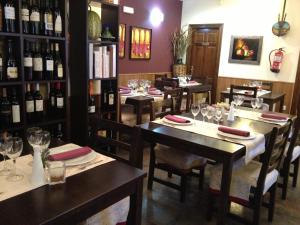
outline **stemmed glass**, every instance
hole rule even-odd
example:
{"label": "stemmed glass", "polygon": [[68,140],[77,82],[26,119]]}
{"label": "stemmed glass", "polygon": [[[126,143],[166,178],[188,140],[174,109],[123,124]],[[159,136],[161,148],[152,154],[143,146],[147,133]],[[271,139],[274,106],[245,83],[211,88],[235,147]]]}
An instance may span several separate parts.
{"label": "stemmed glass", "polygon": [[207,104],[202,104],[201,107],[201,111],[200,109],[203,118],[203,122],[205,122],[205,118],[207,115],[208,109],[207,108]]}
{"label": "stemmed glass", "polygon": [[260,109],[263,103],[263,98],[256,98],[256,106],[259,110]]}
{"label": "stemmed glass", "polygon": [[208,122],[211,120],[214,115],[215,108],[210,106],[209,105],[206,117],[208,118]]}
{"label": "stemmed glass", "polygon": [[214,118],[217,122],[219,125],[221,118],[222,120],[223,114],[222,109],[221,108],[217,108],[215,109]]}
{"label": "stemmed glass", "polygon": [[23,179],[24,176],[16,173],[16,160],[21,154],[23,150],[23,142],[21,138],[17,137],[12,137],[14,138],[9,138],[9,140],[7,141],[11,142],[12,147],[8,149],[7,154],[8,157],[13,160],[13,167],[14,165],[12,172],[7,178],[7,180],[11,182],[15,182]]}
{"label": "stemmed glass", "polygon": [[256,100],[257,102],[256,98],[252,98],[251,101],[251,105],[253,109],[253,112],[257,106]]}
{"label": "stemmed glass", "polygon": [[196,116],[199,114],[200,110],[200,106],[197,104],[192,104],[191,109],[191,111],[194,117],[194,125],[196,125]]}
{"label": "stemmed glass", "polygon": [[186,75],[187,82],[188,84],[190,80],[191,82],[192,76],[192,75]]}
{"label": "stemmed glass", "polygon": [[41,151],[43,164],[45,165],[45,161],[48,156],[49,152],[48,153],[48,148],[50,144],[51,138],[50,132],[46,131],[42,131],[41,133],[42,137],[41,144]]}
{"label": "stemmed glass", "polygon": [[41,145],[42,137],[42,129],[38,127],[34,127],[27,129],[27,132],[26,132],[28,143],[32,146],[34,150],[37,149],[39,149]]}
{"label": "stemmed glass", "polygon": [[6,137],[1,138],[0,143],[0,154],[3,155],[3,168],[0,172],[0,176],[7,176],[12,171],[7,167],[6,154],[7,156],[7,151],[11,149],[9,148],[12,148],[12,143],[11,141],[7,141],[11,138],[11,135],[7,135],[6,133]]}

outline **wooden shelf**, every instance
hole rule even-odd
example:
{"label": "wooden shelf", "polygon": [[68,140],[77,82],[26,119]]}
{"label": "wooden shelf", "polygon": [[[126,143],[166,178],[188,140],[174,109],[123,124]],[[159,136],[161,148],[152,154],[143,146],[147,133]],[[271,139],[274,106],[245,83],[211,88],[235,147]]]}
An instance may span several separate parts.
{"label": "wooden shelf", "polygon": [[15,37],[20,37],[20,33],[16,33],[4,32],[0,32],[0,36]]}
{"label": "wooden shelf", "polygon": [[97,78],[89,79],[90,81],[97,80],[116,80],[119,78],[115,77],[111,77],[107,78]]}
{"label": "wooden shelf", "polygon": [[15,126],[12,126],[8,128],[0,128],[0,132],[6,131],[11,132],[12,132],[24,129],[24,125],[19,125]]}
{"label": "wooden shelf", "polygon": [[67,81],[65,80],[40,80],[36,81],[25,81],[25,82],[30,84],[43,83],[64,83]]}
{"label": "wooden shelf", "polygon": [[57,119],[49,118],[46,117],[43,121],[39,121],[28,123],[28,127],[39,126],[45,126],[55,124],[62,123],[66,122],[66,119],[62,118],[58,119],[60,118]]}
{"label": "wooden shelf", "polygon": [[95,40],[88,40],[88,43],[90,43],[102,45],[117,45],[118,43],[119,42],[113,41],[109,41]]}
{"label": "wooden shelf", "polygon": [[40,35],[24,34],[23,35],[24,38],[33,39],[46,39],[53,40],[64,41],[65,39],[66,38],[62,37],[48,36]]}
{"label": "wooden shelf", "polygon": [[13,86],[22,85],[23,84],[22,81],[3,81],[5,82],[0,82],[0,86]]}

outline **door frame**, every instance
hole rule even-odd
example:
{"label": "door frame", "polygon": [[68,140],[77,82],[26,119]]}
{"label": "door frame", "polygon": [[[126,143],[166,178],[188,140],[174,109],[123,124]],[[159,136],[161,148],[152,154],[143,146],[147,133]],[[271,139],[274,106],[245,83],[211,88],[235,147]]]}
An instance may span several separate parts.
{"label": "door frame", "polygon": [[299,52],[298,64],[296,76],[294,86],[292,101],[291,107],[290,114],[292,114],[296,115],[296,113],[299,114],[300,112],[297,112],[297,105],[300,104],[300,54]]}
{"label": "door frame", "polygon": [[[188,30],[189,35],[191,35],[194,29],[218,29],[219,33],[219,37],[217,49],[217,54],[215,72],[216,73],[212,75],[216,78],[214,80],[213,78],[211,98],[213,103],[215,103],[216,99],[217,89],[217,85],[219,72],[220,62],[221,49],[222,45],[223,29],[224,25],[223,23],[220,23],[216,24],[190,24]],[[190,68],[190,64],[189,66],[191,54],[191,50],[188,50],[186,57],[186,60],[187,68]]]}

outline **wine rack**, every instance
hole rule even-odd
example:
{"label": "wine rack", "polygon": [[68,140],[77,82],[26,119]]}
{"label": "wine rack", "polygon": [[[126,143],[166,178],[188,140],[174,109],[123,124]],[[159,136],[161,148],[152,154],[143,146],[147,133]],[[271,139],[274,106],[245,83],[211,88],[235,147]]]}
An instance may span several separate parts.
{"label": "wine rack", "polygon": [[[16,29],[15,33],[5,32],[4,26],[0,34],[0,42],[1,54],[3,58],[3,72],[7,71],[5,66],[7,50],[7,40],[12,40],[15,44],[15,56],[18,68],[18,79],[13,81],[5,80],[0,81],[0,94],[3,88],[11,89],[16,88],[20,105],[21,121],[18,125],[13,125],[6,127],[1,127],[0,132],[7,131],[15,135],[18,135],[24,137],[27,129],[34,126],[38,126],[50,131],[53,134],[56,126],[62,127],[62,132],[64,135],[64,140],[68,141],[70,136],[69,129],[69,119],[68,82],[69,78],[68,57],[68,50],[69,52],[68,44],[67,31],[69,26],[67,13],[68,11],[68,0],[58,0],[59,8],[61,13],[62,23],[62,33],[60,37],[55,36],[35,35],[27,33],[23,33],[22,14],[21,10],[22,6],[22,0],[13,0],[15,8],[16,19],[15,23]],[[25,41],[38,42],[44,42],[48,39],[50,43],[58,43],[60,48],[60,55],[63,67],[63,79],[55,80],[25,80],[24,60]],[[29,121],[26,115],[26,106],[25,93],[29,84],[34,87],[39,84],[44,101],[44,114],[42,119],[38,121]],[[59,83],[61,83],[61,91],[64,97],[64,109],[62,115],[58,116],[49,115],[48,107],[50,99],[48,97],[48,91],[49,84]],[[5,1],[1,1],[2,8],[1,9],[4,15],[4,8]]]}
{"label": "wine rack", "polygon": [[[103,118],[117,121],[118,117],[118,93],[117,89],[118,83],[118,41],[119,19],[119,6],[99,0],[84,0],[80,1],[70,1],[70,68],[71,98],[70,107],[72,112],[71,117],[71,140],[80,145],[86,145],[90,144],[90,123],[91,119]],[[90,64],[91,62],[91,45],[98,48],[105,47],[109,49],[112,45],[116,53],[112,58],[115,60],[115,74],[107,77],[105,73],[102,77],[91,76]],[[98,40],[90,40],[88,37],[88,16],[89,4],[99,8],[96,10],[100,15],[102,26],[102,32],[107,25],[109,29],[115,39],[109,40],[102,38]],[[95,103],[96,112],[90,114],[88,111],[89,106],[90,88],[91,83],[95,86],[93,100]],[[109,105],[108,101],[113,101],[114,105]],[[110,100],[105,96],[113,96]]]}

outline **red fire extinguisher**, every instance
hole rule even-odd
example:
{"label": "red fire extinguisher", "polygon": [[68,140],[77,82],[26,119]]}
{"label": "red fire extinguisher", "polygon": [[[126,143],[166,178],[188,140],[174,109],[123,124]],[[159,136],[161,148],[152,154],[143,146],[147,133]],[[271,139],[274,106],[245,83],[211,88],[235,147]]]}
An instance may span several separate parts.
{"label": "red fire extinguisher", "polygon": [[[279,73],[280,72],[281,64],[282,64],[285,51],[284,52],[283,48],[278,48],[280,49],[275,49],[270,52],[269,57],[270,66],[270,70],[275,73]],[[272,57],[272,61],[271,59]]]}

